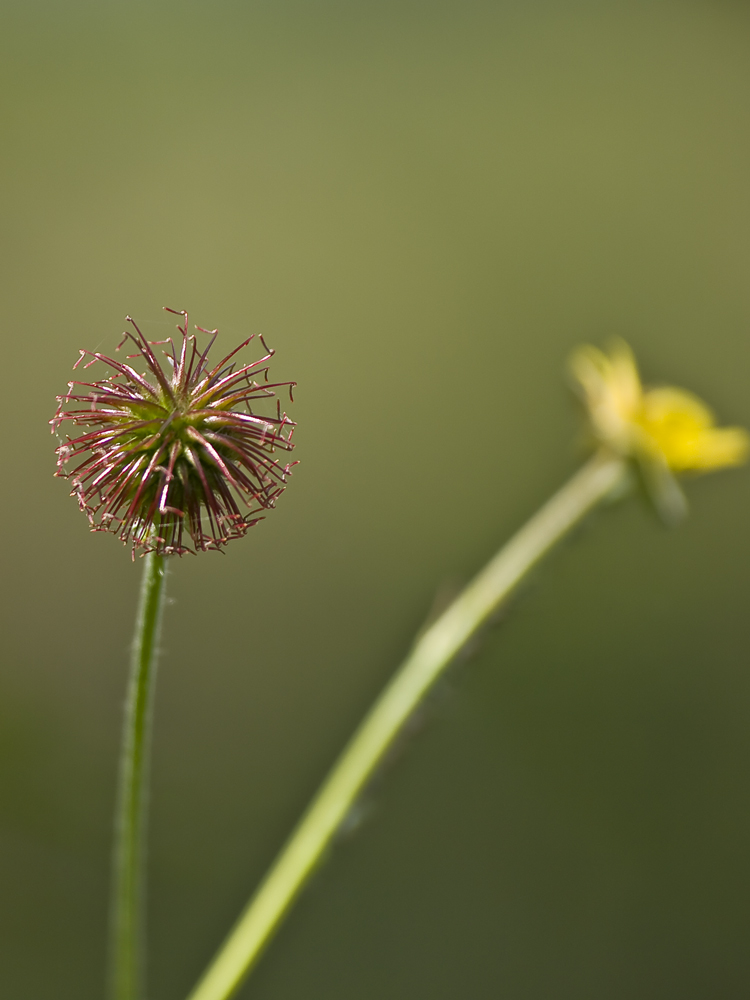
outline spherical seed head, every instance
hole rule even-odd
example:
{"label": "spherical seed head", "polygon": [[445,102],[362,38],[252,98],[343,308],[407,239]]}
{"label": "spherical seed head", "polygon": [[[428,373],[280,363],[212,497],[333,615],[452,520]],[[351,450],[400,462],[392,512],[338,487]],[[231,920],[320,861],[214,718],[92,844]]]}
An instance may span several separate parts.
{"label": "spherical seed head", "polygon": [[[70,479],[73,492],[93,529],[113,532],[134,551],[176,554],[222,548],[230,539],[242,537],[274,503],[285,487],[292,464],[281,464],[274,455],[278,450],[291,452],[294,423],[282,411],[275,390],[285,387],[290,395],[295,382],[269,383],[268,364],[273,355],[261,337],[262,357],[247,364],[238,355],[255,338],[251,336],[215,365],[207,358],[218,332],[195,328],[210,338],[206,347],[199,348],[196,335],[188,332],[188,313],[166,309],[183,319],[177,340],[149,342],[128,316],[134,332],[126,332],[117,350],[129,342],[137,351],[119,362],[95,352],[81,351],[76,367],[87,357],[84,370],[100,362],[112,372],[96,382],[71,381],[51,423],[54,434],[65,422],[90,429],[77,439],[68,437],[57,447],[58,476]],[[155,346],[163,344],[167,370],[157,358]],[[126,362],[137,358],[143,363],[137,367]]]}

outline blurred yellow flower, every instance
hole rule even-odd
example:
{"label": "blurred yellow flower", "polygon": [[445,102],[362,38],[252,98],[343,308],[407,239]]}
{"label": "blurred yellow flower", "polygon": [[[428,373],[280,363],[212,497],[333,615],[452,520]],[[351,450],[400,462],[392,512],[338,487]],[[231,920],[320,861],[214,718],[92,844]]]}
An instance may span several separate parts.
{"label": "blurred yellow flower", "polygon": [[638,461],[650,493],[661,513],[669,520],[676,520],[686,511],[685,501],[672,473],[688,471],[700,472],[741,464],[746,461],[750,447],[750,435],[741,427],[717,428],[714,414],[699,398],[682,389],[671,387],[643,388],[632,352],[624,341],[615,339],[608,354],[590,345],[583,345],[574,352],[570,360],[570,369],[584,402],[595,438],[605,447]]}

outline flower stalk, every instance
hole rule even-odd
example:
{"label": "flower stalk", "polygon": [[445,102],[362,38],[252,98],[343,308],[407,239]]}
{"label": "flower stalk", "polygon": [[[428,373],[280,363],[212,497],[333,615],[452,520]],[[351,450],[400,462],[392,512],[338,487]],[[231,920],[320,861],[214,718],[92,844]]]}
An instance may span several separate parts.
{"label": "flower stalk", "polygon": [[158,647],[165,593],[165,557],[151,550],[144,558],[144,569],[134,638],[125,712],[116,816],[110,937],[110,958],[109,983],[111,1000],[141,1000],[143,993],[145,892],[145,836],[150,740]]}
{"label": "flower stalk", "polygon": [[461,649],[513,592],[527,574],[588,512],[620,486],[628,472],[627,460],[602,448],[522,527],[435,622],[422,633],[408,656],[351,739],[243,913],[188,1000],[227,1000],[235,993],[308,880],[362,790],[427,693]]}

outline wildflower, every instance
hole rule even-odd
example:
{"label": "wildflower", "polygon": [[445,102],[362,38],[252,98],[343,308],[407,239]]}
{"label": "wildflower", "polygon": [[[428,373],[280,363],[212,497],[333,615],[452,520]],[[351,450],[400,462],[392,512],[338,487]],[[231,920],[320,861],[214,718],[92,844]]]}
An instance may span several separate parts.
{"label": "wildflower", "polygon": [[609,355],[590,345],[579,346],[570,359],[570,369],[584,402],[594,437],[604,447],[638,462],[650,494],[662,516],[670,522],[678,519],[686,512],[686,501],[673,473],[706,471],[741,464],[746,460],[750,446],[750,435],[741,427],[717,427],[714,414],[699,398],[685,390],[672,387],[643,388],[633,355],[625,341],[614,340]]}
{"label": "wildflower", "polygon": [[[181,341],[148,341],[131,318],[126,318],[136,332],[125,332],[117,351],[129,340],[138,351],[121,363],[96,352],[81,351],[76,368],[85,357],[91,357],[84,369],[100,362],[113,371],[98,381],[68,383],[69,393],[58,398],[59,408],[51,422],[53,433],[66,422],[92,429],[78,438],[65,440],[57,449],[59,476],[71,479],[72,491],[94,530],[110,531],[135,550],[181,555],[187,552],[222,548],[230,539],[242,537],[284,489],[292,465],[282,465],[273,457],[277,449],[292,451],[293,422],[283,413],[278,400],[271,416],[255,413],[256,406],[276,397],[273,390],[285,385],[291,394],[294,383],[268,383],[268,363],[273,354],[259,337],[265,353],[259,360],[241,365],[235,358],[253,339],[252,335],[214,366],[207,359],[218,332],[195,328],[210,337],[207,347],[199,351],[195,334],[188,334],[188,313],[166,309],[184,320],[178,327]],[[156,344],[168,345],[164,353],[168,366],[165,372],[153,349]],[[126,361],[136,358],[143,360],[142,373]]]}

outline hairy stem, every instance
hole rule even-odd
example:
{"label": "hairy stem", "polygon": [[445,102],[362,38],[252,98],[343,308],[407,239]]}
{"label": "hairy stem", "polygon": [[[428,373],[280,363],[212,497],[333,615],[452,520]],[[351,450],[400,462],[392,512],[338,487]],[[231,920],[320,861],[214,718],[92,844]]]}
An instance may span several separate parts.
{"label": "hairy stem", "polygon": [[152,552],[146,555],[136,622],[126,703],[121,753],[115,829],[113,891],[111,912],[109,988],[111,1000],[143,1000],[144,936],[144,844],[151,720],[159,636],[165,592],[165,557]]}
{"label": "hairy stem", "polygon": [[358,728],[229,935],[188,1000],[225,1000],[234,994],[307,881],[367,781],[429,689],[458,652],[511,593],[528,572],[583,517],[622,482],[626,468],[624,460],[603,453],[596,455],[511,539],[435,622],[421,634],[409,655]]}

